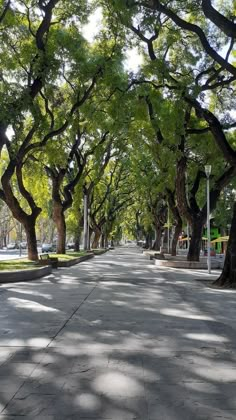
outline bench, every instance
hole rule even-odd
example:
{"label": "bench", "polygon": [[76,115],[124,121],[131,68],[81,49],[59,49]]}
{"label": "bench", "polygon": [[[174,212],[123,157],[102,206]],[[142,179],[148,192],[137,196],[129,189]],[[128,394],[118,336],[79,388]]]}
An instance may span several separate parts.
{"label": "bench", "polygon": [[40,255],[39,265],[51,265],[53,269],[54,268],[58,268],[58,258],[54,257],[50,257],[49,254],[45,253]]}

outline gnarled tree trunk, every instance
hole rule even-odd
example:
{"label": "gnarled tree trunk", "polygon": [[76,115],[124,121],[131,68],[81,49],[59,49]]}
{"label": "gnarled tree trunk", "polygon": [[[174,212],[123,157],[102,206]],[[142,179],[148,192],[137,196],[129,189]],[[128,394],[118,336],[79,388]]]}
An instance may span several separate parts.
{"label": "gnarled tree trunk", "polygon": [[172,242],[171,250],[171,254],[172,256],[176,256],[177,254],[177,245],[179,237],[182,231],[182,220],[181,217],[179,223],[176,223],[173,237]]}
{"label": "gnarled tree trunk", "polygon": [[199,261],[201,246],[203,228],[205,220],[201,218],[196,217],[192,222],[191,224],[192,234],[188,253],[187,258],[188,261]]}
{"label": "gnarled tree trunk", "polygon": [[223,270],[220,276],[213,284],[219,287],[232,288],[236,288],[236,201],[234,204],[233,215],[230,233],[228,245],[226,253],[225,261],[224,265]]}
{"label": "gnarled tree trunk", "polygon": [[94,230],[94,238],[92,244],[92,248],[96,249],[97,248],[99,247],[99,243],[101,236],[101,230],[97,227],[95,227]]}

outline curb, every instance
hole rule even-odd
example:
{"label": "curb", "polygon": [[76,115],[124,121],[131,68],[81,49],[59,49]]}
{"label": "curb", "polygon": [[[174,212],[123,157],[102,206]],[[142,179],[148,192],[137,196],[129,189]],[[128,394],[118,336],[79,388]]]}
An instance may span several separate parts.
{"label": "curb", "polygon": [[2,271],[0,273],[0,283],[21,282],[34,280],[43,277],[52,273],[52,267],[50,266],[44,266],[46,267],[42,267],[31,270],[24,270],[6,271],[8,272]]}
{"label": "curb", "polygon": [[[42,267],[33,269],[34,270],[26,270],[4,271],[0,271],[0,283],[21,282],[34,280],[48,275],[52,273],[52,266],[50,265]],[[69,261],[64,261],[58,262],[58,267],[62,267],[66,268],[91,259],[95,257],[103,254],[109,251],[108,249],[98,254],[91,253],[87,255],[79,257]]]}
{"label": "curb", "polygon": [[95,255],[91,253],[87,255],[79,257],[69,261],[58,261],[58,268],[63,267],[69,267],[75,265],[79,263],[90,259],[94,257]]}
{"label": "curb", "polygon": [[[161,267],[177,268],[184,269],[207,269],[207,263],[203,262],[190,261],[182,260],[171,260],[169,259],[163,260],[155,259],[154,257],[154,265]],[[213,261],[211,265],[212,269],[217,269],[219,268],[219,264],[214,262]]]}
{"label": "curb", "polygon": [[[111,248],[107,249],[106,249],[99,252],[94,251],[92,251],[94,254],[94,256],[98,256],[102,255],[111,250]],[[113,247],[112,249],[114,249]],[[99,249],[97,250],[99,251]]]}

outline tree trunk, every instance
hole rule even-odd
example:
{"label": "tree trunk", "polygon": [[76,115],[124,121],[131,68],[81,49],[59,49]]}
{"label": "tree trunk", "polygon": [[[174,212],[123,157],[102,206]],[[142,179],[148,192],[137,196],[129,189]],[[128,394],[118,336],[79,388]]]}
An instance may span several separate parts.
{"label": "tree trunk", "polygon": [[172,238],[171,254],[172,256],[176,256],[177,252],[176,251],[178,240],[179,237],[182,231],[182,219],[178,208],[176,204],[175,194],[176,193],[168,188],[166,188],[166,189],[168,196],[168,203],[172,213],[175,221],[174,223],[175,227],[173,239]]}
{"label": "tree trunk", "polygon": [[188,253],[187,258],[188,261],[199,261],[201,246],[202,234],[203,230],[204,220],[203,219],[195,218],[191,225],[192,234]]}
{"label": "tree trunk", "polygon": [[57,232],[57,253],[60,254],[65,254],[66,252],[66,228],[65,217],[62,206],[61,207],[58,203],[54,203],[53,208],[53,219],[56,226]]}
{"label": "tree trunk", "polygon": [[151,233],[147,233],[145,236],[145,243],[144,248],[148,249],[152,247],[152,237]]}
{"label": "tree trunk", "polygon": [[101,248],[105,248],[105,236],[103,233],[101,236],[101,240],[100,244]]}
{"label": "tree trunk", "polygon": [[82,233],[81,228],[77,230],[77,234],[75,235],[74,242],[74,246],[75,244],[74,249],[77,253],[78,252],[80,251],[80,247],[81,233]]}
{"label": "tree trunk", "polygon": [[92,248],[95,249],[99,247],[99,243],[101,236],[101,230],[97,228],[95,228],[94,231],[94,238],[92,244]]}
{"label": "tree trunk", "polygon": [[177,255],[177,251],[176,250],[179,237],[182,231],[182,220],[180,219],[179,223],[175,225],[175,229],[174,234],[172,241],[171,254],[172,256],[176,256]]}
{"label": "tree trunk", "polygon": [[31,220],[24,223],[23,223],[26,234],[28,250],[28,259],[33,261],[37,261],[38,259],[38,252],[37,248],[36,231],[35,227],[36,223],[36,220],[31,219]]}
{"label": "tree trunk", "polygon": [[161,242],[162,234],[162,226],[158,225],[155,225],[156,238],[153,246],[152,249],[156,251],[160,251]]}
{"label": "tree trunk", "polygon": [[217,280],[215,280],[213,284],[219,287],[230,288],[236,288],[236,201],[234,204],[233,213],[233,217],[230,232],[227,250],[223,270],[220,276]]}
{"label": "tree trunk", "polygon": [[105,244],[105,248],[108,248],[108,237],[106,233],[105,236],[104,240]]}

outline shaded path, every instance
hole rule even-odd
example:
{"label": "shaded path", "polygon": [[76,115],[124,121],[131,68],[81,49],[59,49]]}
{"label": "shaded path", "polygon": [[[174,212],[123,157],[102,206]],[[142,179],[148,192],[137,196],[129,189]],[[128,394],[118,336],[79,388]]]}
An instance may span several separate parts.
{"label": "shaded path", "polygon": [[159,269],[150,262],[135,248],[121,248],[70,269],[58,270],[53,276],[29,283],[8,284],[0,287],[0,419],[42,419],[151,420],[236,419],[236,336],[235,331],[236,307],[235,292],[213,290],[194,280],[202,274]]}

